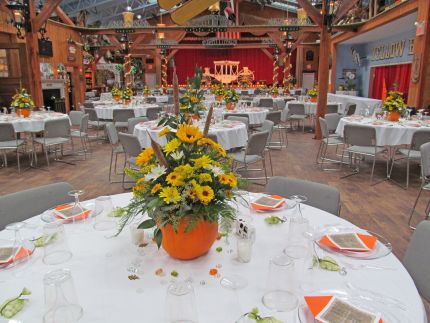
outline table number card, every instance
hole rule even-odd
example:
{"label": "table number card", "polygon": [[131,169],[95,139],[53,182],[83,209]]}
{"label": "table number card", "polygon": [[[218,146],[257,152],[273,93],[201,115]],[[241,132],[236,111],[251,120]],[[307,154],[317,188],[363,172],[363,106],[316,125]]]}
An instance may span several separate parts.
{"label": "table number card", "polygon": [[285,200],[281,199],[277,199],[269,196],[263,196],[252,202],[252,204],[256,204],[255,205],[264,207],[269,208],[277,208],[283,204]]}
{"label": "table number card", "polygon": [[343,250],[367,251],[371,250],[367,247],[356,233],[346,233],[344,234],[337,234],[327,235],[327,237],[338,249]]}
{"label": "table number card", "polygon": [[315,317],[318,322],[325,323],[343,323],[347,322],[366,323],[378,323],[381,318],[381,313],[374,313],[361,309],[342,300],[333,296],[330,301],[320,313]]}

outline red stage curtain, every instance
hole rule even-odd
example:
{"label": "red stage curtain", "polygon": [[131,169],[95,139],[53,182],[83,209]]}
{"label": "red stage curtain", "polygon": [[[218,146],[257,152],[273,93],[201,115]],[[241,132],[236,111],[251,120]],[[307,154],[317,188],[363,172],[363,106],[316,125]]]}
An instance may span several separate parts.
{"label": "red stage curtain", "polygon": [[371,97],[377,99],[385,99],[387,92],[394,89],[394,84],[396,83],[399,91],[404,93],[405,102],[407,101],[411,74],[411,64],[402,64],[400,65],[382,66],[373,68],[373,83],[371,88],[372,92]]}
{"label": "red stage curtain", "polygon": [[[259,49],[227,49],[213,50],[205,49],[199,50],[193,49],[180,49],[174,57],[177,71],[178,79],[180,83],[185,83],[187,78],[191,77],[194,72],[195,65],[202,67],[209,67],[212,74],[214,69],[213,61],[225,60],[240,61],[239,69],[240,71],[243,67],[247,67],[254,72],[255,81],[265,80],[268,84],[272,84],[273,70],[273,61]],[[291,61],[293,66],[292,71],[294,75],[295,67],[295,53],[293,53]],[[279,66],[279,82],[281,85],[283,67]],[[169,68],[168,75],[168,79],[171,84],[172,81],[172,68]]]}

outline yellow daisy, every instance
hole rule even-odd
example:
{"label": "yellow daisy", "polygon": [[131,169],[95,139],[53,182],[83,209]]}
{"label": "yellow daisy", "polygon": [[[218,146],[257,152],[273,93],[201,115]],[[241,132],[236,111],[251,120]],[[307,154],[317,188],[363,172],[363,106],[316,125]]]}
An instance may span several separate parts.
{"label": "yellow daisy", "polygon": [[183,178],[187,178],[192,176],[193,174],[194,176],[194,168],[189,164],[184,164],[186,165],[181,165],[176,167],[174,170],[174,172],[181,174],[183,177]]}
{"label": "yellow daisy", "polygon": [[180,201],[181,197],[178,191],[175,187],[164,187],[159,194],[160,197],[163,198],[164,202],[167,204],[173,203],[176,204]]}
{"label": "yellow daisy", "polygon": [[158,192],[161,188],[161,184],[159,183],[156,184],[156,186],[155,184],[151,190],[151,193],[154,194]]}
{"label": "yellow daisy", "polygon": [[199,158],[195,159],[193,159],[194,165],[194,167],[199,168],[204,168],[211,164],[212,163],[212,159],[206,155],[204,155]]}
{"label": "yellow daisy", "polygon": [[180,186],[184,184],[183,178],[181,174],[176,172],[171,172],[166,178],[166,180],[170,185],[175,186]]}
{"label": "yellow daisy", "polygon": [[206,173],[203,173],[199,175],[199,183],[210,182],[212,182],[212,178],[210,174]]}
{"label": "yellow daisy", "polygon": [[201,132],[197,126],[194,126],[186,124],[181,124],[178,129],[176,135],[181,141],[189,143],[193,143],[202,138],[203,136],[202,132]]}
{"label": "yellow daisy", "polygon": [[192,96],[190,100],[191,100],[192,103],[194,103],[198,102],[198,98],[196,96]]}
{"label": "yellow daisy", "polygon": [[158,135],[160,137],[164,136],[170,132],[170,129],[168,127],[164,127],[166,128],[162,129]]}
{"label": "yellow daisy", "polygon": [[164,152],[168,155],[171,153],[172,153],[177,150],[180,146],[181,145],[181,141],[179,139],[175,138],[174,138],[166,144],[164,148]]}
{"label": "yellow daisy", "polygon": [[153,151],[152,147],[148,147],[139,154],[136,159],[136,165],[141,167],[147,165],[150,161],[154,155],[154,151]]}
{"label": "yellow daisy", "polygon": [[213,147],[216,143],[211,139],[205,137],[203,138],[199,140],[198,139],[197,145],[201,146],[202,145],[209,145]]}
{"label": "yellow daisy", "polygon": [[201,201],[200,202],[205,205],[206,205],[212,201],[214,197],[214,192],[211,187],[207,186],[201,186],[196,189],[197,198]]}

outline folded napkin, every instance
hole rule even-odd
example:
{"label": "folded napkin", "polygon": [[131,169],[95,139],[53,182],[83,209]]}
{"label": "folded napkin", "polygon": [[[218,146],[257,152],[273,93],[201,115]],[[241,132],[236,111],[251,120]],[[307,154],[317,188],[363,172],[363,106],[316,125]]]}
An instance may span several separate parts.
{"label": "folded napkin", "polygon": [[1,255],[0,265],[3,266],[11,264],[32,254],[32,251],[22,246],[21,246],[17,248],[8,247],[4,248],[0,248],[0,257]]}
{"label": "folded napkin", "polygon": [[[340,234],[325,235],[321,238],[319,242],[320,244],[335,250],[345,250],[359,252],[364,252],[372,250],[376,247],[377,239],[376,237],[368,234],[352,233],[344,233]],[[348,241],[344,241],[346,240],[341,238],[351,236],[355,234],[357,240],[362,243],[355,246],[348,246]]]}
{"label": "folded napkin", "polygon": [[[284,198],[280,196],[276,195],[271,195],[267,196],[264,196],[257,199],[250,203],[252,208],[256,210],[265,211],[269,211],[278,209],[282,207],[286,202]],[[272,200],[274,204],[269,203],[265,203],[267,202],[271,202]],[[269,199],[265,202],[265,197]],[[278,201],[274,201],[273,200],[277,200]]]}
{"label": "folded napkin", "polygon": [[72,204],[65,204],[57,206],[54,210],[54,214],[57,218],[70,221],[73,220],[81,220],[86,218],[89,217],[92,211],[88,209],[84,208],[75,207],[74,203]]}
{"label": "folded napkin", "polygon": [[28,289],[24,288],[18,297],[8,299],[1,305],[0,306],[0,315],[8,319],[12,318],[14,316],[19,312],[21,311],[24,306],[26,299],[21,297],[30,295],[31,293]]}
{"label": "folded napkin", "polygon": [[[319,316],[325,311],[327,306],[331,302],[337,300],[342,303],[348,306],[349,304],[347,302],[340,300],[333,296],[330,295],[326,296],[305,296],[304,298],[307,305],[312,314],[317,320],[318,322],[322,321],[323,322],[331,322],[335,323],[337,321],[318,320]],[[350,305],[355,308],[361,312],[369,314],[369,316],[373,316],[378,323],[383,323],[383,321],[380,317],[380,313],[372,313],[365,310],[360,309],[355,306]]]}

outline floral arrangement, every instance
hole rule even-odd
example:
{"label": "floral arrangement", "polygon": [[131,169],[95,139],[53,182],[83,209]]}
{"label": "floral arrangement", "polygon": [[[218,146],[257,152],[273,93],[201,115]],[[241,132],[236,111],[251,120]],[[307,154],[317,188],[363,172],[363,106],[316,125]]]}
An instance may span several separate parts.
{"label": "floral arrangement", "polygon": [[147,87],[149,86],[145,86],[143,89],[143,95],[146,95],[147,96],[151,94],[151,90]]}
{"label": "floral arrangement", "polygon": [[390,91],[387,96],[383,103],[383,110],[389,112],[399,112],[400,114],[404,112],[405,111],[407,107],[405,103],[404,102],[403,93],[398,91]]}
{"label": "floral arrangement", "polygon": [[231,88],[226,90],[225,91],[223,97],[224,101],[228,104],[229,103],[235,103],[239,101],[240,97],[237,93],[233,88]]}
{"label": "floral arrangement", "polygon": [[213,92],[214,95],[216,96],[223,97],[226,90],[223,86],[222,84],[221,84],[216,87],[215,88]]}
{"label": "floral arrangement", "polygon": [[122,92],[121,89],[117,88],[119,87],[114,86],[111,91],[112,97],[120,97],[122,96]]}
{"label": "floral arrangement", "polygon": [[136,184],[133,190],[133,200],[125,210],[121,229],[135,217],[146,212],[150,218],[140,223],[139,228],[146,229],[154,227],[154,239],[160,248],[163,237],[162,228],[169,225],[177,232],[181,221],[187,221],[185,232],[191,231],[199,221],[207,221],[211,223],[218,223],[219,218],[223,222],[231,224],[235,217],[234,208],[228,203],[235,198],[232,190],[237,186],[238,181],[235,175],[230,172],[230,162],[225,162],[226,152],[219,144],[204,136],[198,127],[187,123],[185,114],[174,116],[167,116],[160,120],[159,126],[166,126],[158,135],[166,137],[167,143],[162,149],[153,142],[152,147],[144,149],[135,160],[139,170],[126,169],[127,174],[136,180]]}
{"label": "floral arrangement", "polygon": [[179,100],[181,112],[188,113],[196,114],[205,108],[202,103],[204,95],[204,90],[201,89],[202,75],[202,70],[196,65],[195,72],[193,77],[187,80],[187,88],[186,92],[183,97]]}
{"label": "floral arrangement", "polygon": [[131,100],[133,96],[133,91],[130,87],[126,87],[126,88],[122,90],[122,93],[121,98],[124,100]]}
{"label": "floral arrangement", "polygon": [[314,89],[310,89],[308,92],[308,96],[312,98],[316,98],[318,96],[318,92],[316,88],[312,88]]}
{"label": "floral arrangement", "polygon": [[277,95],[275,96],[279,95],[279,90],[277,86],[273,86],[270,91],[270,93],[273,95]]}
{"label": "floral arrangement", "polygon": [[35,107],[34,101],[33,100],[30,94],[23,88],[21,88],[12,98],[11,107],[13,107],[16,109],[30,109],[30,110]]}

